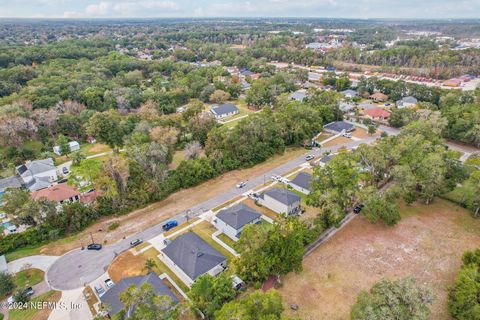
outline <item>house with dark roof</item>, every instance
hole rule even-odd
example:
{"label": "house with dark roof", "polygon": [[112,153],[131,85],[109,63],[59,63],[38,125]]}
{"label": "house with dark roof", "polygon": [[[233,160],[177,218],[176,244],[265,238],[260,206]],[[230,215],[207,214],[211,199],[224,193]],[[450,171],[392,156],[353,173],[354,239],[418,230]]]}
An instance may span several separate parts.
{"label": "house with dark roof", "polygon": [[216,216],[214,220],[214,223],[217,229],[221,231],[230,238],[235,241],[239,241],[238,240],[242,231],[246,225],[259,223],[261,220],[261,214],[255,210],[241,203],[226,209],[221,210]]}
{"label": "house with dark roof", "polygon": [[321,158],[319,161],[320,166],[324,166],[335,156],[330,154],[328,155],[327,155]]}
{"label": "house with dark roof", "polygon": [[300,172],[294,179],[289,182],[289,185],[294,189],[300,192],[308,195],[311,191],[311,183],[312,175],[308,173],[304,172]]}
{"label": "house with dark roof", "polygon": [[21,188],[23,184],[23,182],[20,178],[16,176],[13,176],[11,177],[0,179],[0,193],[4,193],[7,189],[14,189]]}
{"label": "house with dark roof", "polygon": [[48,158],[42,160],[28,161],[24,164],[16,167],[16,171],[17,175],[21,178],[23,182],[30,191],[35,191],[50,186],[52,182],[58,180],[57,171],[56,167],[52,158]]}
{"label": "house with dark roof", "polygon": [[359,96],[358,92],[354,90],[348,89],[340,92],[346,97],[351,98]]}
{"label": "house with dark roof", "polygon": [[[167,296],[171,298],[175,304],[179,302],[177,297],[173,293],[163,282],[156,273],[150,272],[149,274],[141,276],[137,276],[125,278],[119,281],[104,294],[100,298],[101,302],[108,312],[111,317],[126,308],[120,299],[120,294],[132,285],[139,288],[144,284],[147,283],[151,285],[156,295]],[[126,316],[128,317],[135,306],[134,306],[128,310]]]}
{"label": "house with dark roof", "polygon": [[324,131],[334,134],[338,134],[344,132],[349,132],[355,130],[355,126],[353,124],[343,121],[336,121],[328,124],[323,127]]}
{"label": "house with dark roof", "polygon": [[193,232],[186,232],[167,244],[165,248],[161,250],[160,256],[165,263],[175,272],[184,283],[190,286],[194,283],[197,278],[207,273],[213,276],[217,275],[225,270],[227,262],[226,257]]}
{"label": "house with dark roof", "polygon": [[234,104],[230,103],[226,103],[221,105],[217,105],[211,108],[210,111],[213,114],[216,119],[220,119],[240,113],[238,109]]}
{"label": "house with dark roof", "polygon": [[396,106],[399,108],[407,108],[417,106],[415,105],[419,102],[418,101],[415,97],[411,96],[407,96],[396,102]]}
{"label": "house with dark roof", "polygon": [[299,213],[300,209],[300,203],[301,199],[298,195],[291,191],[287,189],[274,187],[266,191],[260,195],[258,202],[262,205],[279,214],[289,215],[293,215]]}

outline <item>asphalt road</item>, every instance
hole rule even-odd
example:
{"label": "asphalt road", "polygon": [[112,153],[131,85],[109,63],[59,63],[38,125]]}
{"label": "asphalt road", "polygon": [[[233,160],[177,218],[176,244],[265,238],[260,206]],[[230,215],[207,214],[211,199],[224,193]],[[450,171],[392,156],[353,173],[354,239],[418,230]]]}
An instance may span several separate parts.
{"label": "asphalt road", "polygon": [[[81,287],[102,275],[108,268],[113,259],[122,252],[130,248],[130,241],[137,238],[142,238],[145,242],[163,232],[162,227],[166,220],[145,230],[111,245],[104,246],[102,250],[98,251],[81,250],[80,248],[69,252],[59,258],[50,268],[47,273],[47,280],[52,288],[59,290],[69,290]],[[319,156],[327,151],[334,152],[338,150],[341,146],[336,146],[329,148],[324,148],[311,150],[303,155],[276,168],[248,180],[246,185],[243,189],[233,188],[224,192],[170,218],[167,220],[176,219],[181,225],[186,219],[186,213],[188,210],[190,218],[212,209],[231,199],[241,195],[250,189],[263,184],[273,175],[281,175],[296,168],[300,165],[305,162],[305,155],[312,154]],[[361,141],[352,141],[344,145],[348,148],[352,148],[364,143],[371,143],[377,139],[372,137]]]}

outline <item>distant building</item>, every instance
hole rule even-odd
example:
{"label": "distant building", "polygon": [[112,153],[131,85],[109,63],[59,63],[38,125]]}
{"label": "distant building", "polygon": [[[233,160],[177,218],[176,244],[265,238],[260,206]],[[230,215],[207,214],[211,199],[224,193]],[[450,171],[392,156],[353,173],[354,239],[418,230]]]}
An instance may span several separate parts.
{"label": "distant building", "polygon": [[320,166],[324,166],[335,156],[330,154],[331,155],[327,155],[321,158],[319,161]]}
{"label": "distant building", "polygon": [[328,124],[324,126],[324,131],[334,134],[338,134],[344,132],[349,132],[355,130],[355,126],[353,124],[343,121],[337,121]]}
{"label": "distant building", "polygon": [[225,270],[227,261],[226,257],[219,252],[214,248],[193,232],[186,232],[176,238],[168,244],[165,248],[161,250],[161,256],[166,264],[190,287],[198,277],[208,273],[214,277]]}
{"label": "distant building", "polygon": [[384,102],[388,100],[388,96],[380,92],[377,92],[369,96],[369,99],[378,102]]}
{"label": "distant building", "polygon": [[[68,143],[70,152],[74,152],[80,150],[80,144],[76,141],[71,141]],[[58,155],[62,155],[61,152],[61,147],[57,145],[58,146],[54,146],[53,149],[54,153]]]}
{"label": "distant building", "polygon": [[349,112],[356,107],[355,106],[353,103],[350,103],[343,101],[339,103],[339,109],[343,112]]}
{"label": "distant building", "polygon": [[262,205],[279,214],[289,215],[293,215],[299,213],[300,209],[300,203],[301,199],[298,195],[291,191],[283,188],[274,187],[266,191],[260,195],[259,203]]}
{"label": "distant building", "polygon": [[245,226],[249,224],[253,224],[257,223],[261,221],[261,214],[255,210],[243,204],[238,204],[229,208],[221,210],[215,217],[215,225],[217,229],[221,231],[230,238],[235,241],[238,241],[241,233]]}
{"label": "distant building", "polygon": [[289,185],[294,189],[298,191],[308,195],[311,191],[311,183],[312,175],[305,172],[300,172],[294,179],[289,182]]}
{"label": "distant building", "polygon": [[323,76],[322,74],[313,72],[308,72],[308,81],[310,81],[317,82],[322,80]]}
{"label": "distant building", "polygon": [[16,166],[16,172],[21,179],[22,179],[23,183],[30,191],[34,191],[45,188],[51,185],[52,182],[58,180],[57,171],[56,167],[52,158],[48,158],[43,160],[27,161],[24,165]]}
{"label": "distant building", "polygon": [[293,100],[301,102],[303,102],[307,96],[307,94],[306,90],[298,90],[290,94],[290,99]]}
{"label": "distant building", "polygon": [[[110,316],[114,315],[125,309],[125,305],[120,301],[120,295],[132,285],[139,289],[143,284],[147,283],[151,285],[155,294],[162,296],[168,296],[175,303],[179,302],[178,298],[173,293],[163,282],[155,272],[151,272],[146,275],[129,277],[120,280],[104,293],[100,298],[101,302],[107,309]],[[131,317],[131,311],[135,309],[133,305],[131,309],[126,311],[126,317]]]}
{"label": "distant building", "polygon": [[396,102],[396,106],[399,108],[406,108],[413,107],[417,105],[418,101],[415,97],[409,96],[407,96]]}
{"label": "distant building", "polygon": [[351,98],[359,96],[359,93],[358,92],[354,90],[348,89],[349,90],[345,90],[341,92],[345,97]]}
{"label": "distant building", "polygon": [[240,113],[238,109],[234,104],[230,103],[226,103],[224,104],[215,106],[210,109],[211,113],[213,114],[216,119],[220,119]]}

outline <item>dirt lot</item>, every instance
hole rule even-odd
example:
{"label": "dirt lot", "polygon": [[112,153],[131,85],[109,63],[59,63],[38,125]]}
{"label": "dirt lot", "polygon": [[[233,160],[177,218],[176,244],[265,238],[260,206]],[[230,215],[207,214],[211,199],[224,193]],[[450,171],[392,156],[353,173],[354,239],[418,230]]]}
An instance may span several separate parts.
{"label": "dirt lot", "polygon": [[322,147],[330,147],[338,145],[342,145],[346,144],[353,141],[352,140],[352,139],[341,136],[338,137],[323,144],[322,143]]}
{"label": "dirt lot", "polygon": [[[63,240],[58,241],[44,247],[39,250],[39,254],[54,255],[60,255],[70,250],[81,246],[80,239],[85,243],[89,242],[91,232],[96,241],[102,243],[106,240],[109,243],[117,241],[123,237],[140,231],[153,224],[159,223],[173,216],[177,213],[185,210],[214,196],[219,193],[234,187],[237,182],[261,174],[293,159],[305,153],[305,149],[299,148],[293,148],[287,150],[284,154],[275,156],[269,160],[263,163],[248,169],[232,171],[195,187],[179,191],[173,194],[164,200],[153,204],[145,208],[134,211],[126,215],[118,217],[106,217],[67,241]],[[121,224],[116,230],[107,232],[108,225],[113,221],[117,221]]]}
{"label": "dirt lot", "polygon": [[[467,211],[445,200],[435,200],[434,204],[427,206],[418,204],[410,207],[402,207],[403,218],[397,226],[390,228],[380,224],[371,224],[360,215],[325,244],[304,260],[304,270],[299,274],[291,273],[285,277],[283,286],[280,290],[289,313],[306,320],[335,319],[348,319],[350,310],[360,290],[369,290],[374,283],[382,278],[397,278],[414,275],[420,283],[425,283],[433,289],[437,297],[432,309],[432,319],[449,319],[447,311],[447,289],[452,283],[461,263],[461,256],[464,251],[480,246],[480,220],[473,220]],[[299,304],[299,309],[296,313],[287,307],[292,303]]]}

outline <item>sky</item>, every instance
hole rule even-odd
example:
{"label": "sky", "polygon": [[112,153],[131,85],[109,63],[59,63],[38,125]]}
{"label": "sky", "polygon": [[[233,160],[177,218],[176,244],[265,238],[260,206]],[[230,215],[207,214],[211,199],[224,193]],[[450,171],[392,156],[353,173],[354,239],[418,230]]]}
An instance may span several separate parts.
{"label": "sky", "polygon": [[460,18],[480,18],[480,0],[251,0],[247,1],[241,0],[99,0],[0,0],[0,17],[7,18],[143,18],[180,17],[315,17],[338,18],[411,18],[415,19]]}

